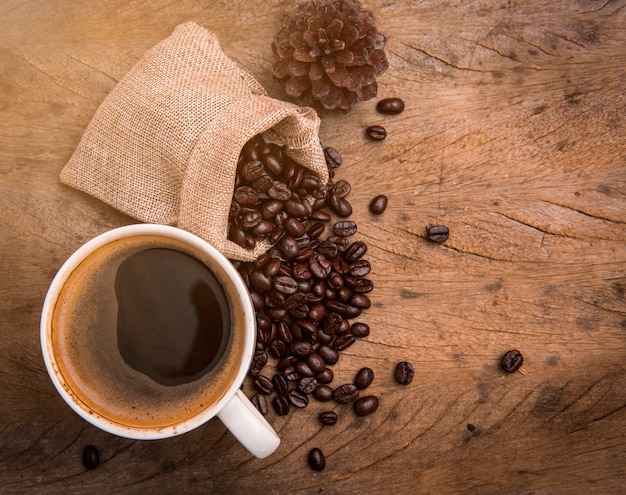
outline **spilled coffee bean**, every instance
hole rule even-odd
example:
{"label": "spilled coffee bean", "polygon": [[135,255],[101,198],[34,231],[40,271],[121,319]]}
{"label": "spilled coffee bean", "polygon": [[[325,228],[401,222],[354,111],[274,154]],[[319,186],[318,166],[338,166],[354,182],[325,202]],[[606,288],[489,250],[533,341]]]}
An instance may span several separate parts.
{"label": "spilled coffee bean", "polygon": [[370,386],[374,379],[374,372],[371,368],[367,367],[362,367],[357,373],[354,380],[354,385],[360,390],[364,390]]}
{"label": "spilled coffee bean", "polygon": [[250,399],[252,403],[260,413],[264,416],[268,413],[268,408],[267,401],[264,395],[259,394],[255,394],[255,395],[250,398],[252,399]]}
{"label": "spilled coffee bean", "polygon": [[511,350],[504,354],[501,360],[501,366],[504,371],[508,373],[513,373],[518,370],[522,366],[523,362],[523,356],[520,351],[516,350]]}
{"label": "spilled coffee bean", "polygon": [[313,448],[308,455],[308,463],[311,468],[316,471],[321,471],[325,469],[326,463],[324,455],[322,451],[318,448]]}
{"label": "spilled coffee bean", "polygon": [[388,200],[387,196],[383,195],[376,195],[371,201],[369,205],[369,210],[372,214],[377,215],[381,215],[386,209],[388,204]]}
{"label": "spilled coffee bean", "polygon": [[446,241],[449,236],[449,228],[444,225],[438,225],[434,226],[429,224],[426,227],[428,237],[431,241],[440,243]]}
{"label": "spilled coffee bean", "polygon": [[407,361],[402,361],[397,364],[395,370],[394,376],[397,382],[402,385],[407,385],[411,383],[413,379],[414,375],[414,369],[411,363]]}
{"label": "spilled coffee bean", "polygon": [[400,113],[404,110],[405,106],[404,101],[399,98],[387,98],[380,100],[376,106],[377,111],[383,114],[390,115],[396,115]]}
{"label": "spilled coffee bean", "polygon": [[345,384],[336,388],[333,393],[333,397],[336,402],[340,404],[347,404],[354,401],[358,398],[359,394],[359,390],[355,385],[351,384]]}
{"label": "spilled coffee bean", "polygon": [[283,395],[276,395],[272,401],[272,405],[276,413],[280,416],[284,416],[288,414],[290,407],[290,402],[288,398]]}
{"label": "spilled coffee bean", "polygon": [[379,402],[377,396],[367,396],[357,399],[354,403],[354,409],[357,415],[362,416],[370,415],[377,410]]}
{"label": "spilled coffee bean", "polygon": [[90,470],[94,469],[98,467],[100,462],[98,449],[92,445],[88,445],[83,449],[82,460],[83,464],[86,469]]}
{"label": "spilled coffee bean", "polygon": [[333,411],[325,411],[319,414],[319,419],[322,424],[328,426],[336,424],[336,423],[338,419],[338,414]]}
{"label": "spilled coffee bean", "polygon": [[373,140],[380,141],[384,140],[387,136],[386,129],[382,126],[378,125],[369,126],[366,130],[366,136]]}

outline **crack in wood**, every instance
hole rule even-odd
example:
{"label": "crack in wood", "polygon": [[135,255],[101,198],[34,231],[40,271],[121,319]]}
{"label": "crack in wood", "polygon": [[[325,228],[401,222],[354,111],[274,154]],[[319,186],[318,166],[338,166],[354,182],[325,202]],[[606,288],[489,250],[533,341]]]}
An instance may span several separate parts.
{"label": "crack in wood", "polygon": [[[421,53],[426,56],[443,64],[454,69],[465,71],[469,71],[481,73],[488,73],[492,71],[481,70],[475,69],[468,66],[463,66],[457,65],[441,57],[427,51],[426,49],[418,47],[406,42],[402,41],[400,43],[404,46],[411,49]],[[408,62],[412,62],[405,58],[404,58]]]}
{"label": "crack in wood", "polygon": [[573,211],[585,216],[596,220],[600,220],[620,225],[626,224],[626,222],[599,215],[595,215],[573,207],[568,205],[549,200],[542,200],[542,202],[554,205],[566,209]]}

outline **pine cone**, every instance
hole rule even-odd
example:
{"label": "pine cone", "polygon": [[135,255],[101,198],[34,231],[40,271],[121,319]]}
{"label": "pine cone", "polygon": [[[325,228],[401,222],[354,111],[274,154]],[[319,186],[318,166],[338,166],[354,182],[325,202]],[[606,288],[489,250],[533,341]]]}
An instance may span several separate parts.
{"label": "pine cone", "polygon": [[376,77],[382,74],[389,65],[384,51],[387,41],[385,36],[377,30],[373,14],[362,7],[358,0],[312,0],[307,3],[299,4],[285,25],[274,36],[272,48],[278,59],[272,68],[274,76],[285,83],[286,92],[298,103],[304,105],[349,111],[357,101],[369,99],[377,95]]}

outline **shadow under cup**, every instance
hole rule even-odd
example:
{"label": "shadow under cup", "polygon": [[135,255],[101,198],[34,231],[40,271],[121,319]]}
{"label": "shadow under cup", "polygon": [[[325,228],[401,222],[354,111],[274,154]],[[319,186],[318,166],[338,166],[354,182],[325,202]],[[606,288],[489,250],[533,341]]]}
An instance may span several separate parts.
{"label": "shadow under cup", "polygon": [[[42,317],[42,350],[51,378],[60,394],[73,409],[86,420],[104,430],[120,436],[141,439],[163,438],[186,432],[202,424],[214,416],[239,388],[246,374],[253,355],[255,334],[254,312],[249,295],[239,275],[229,261],[203,241],[181,230],[166,226],[134,225],[113,230],[90,241],[71,256],[58,273],[48,292]],[[197,373],[180,383],[161,383],[130,365],[118,342],[118,324],[121,311],[116,292],[116,278],[121,272],[120,266],[134,255],[150,250],[170,250],[190,256],[208,269],[218,282],[216,296],[228,323],[219,354],[207,369]],[[146,287],[132,289],[139,294],[160,292],[159,282],[146,277]],[[176,297],[166,297],[164,306]],[[169,345],[175,348],[177,337]]]}

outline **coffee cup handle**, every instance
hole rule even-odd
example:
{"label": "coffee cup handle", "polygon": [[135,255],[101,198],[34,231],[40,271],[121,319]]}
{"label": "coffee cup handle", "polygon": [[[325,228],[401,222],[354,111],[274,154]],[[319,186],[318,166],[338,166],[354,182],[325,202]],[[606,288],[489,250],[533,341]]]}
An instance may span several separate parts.
{"label": "coffee cup handle", "polygon": [[226,427],[239,441],[246,449],[256,457],[261,459],[267,457],[277,449],[280,443],[280,439],[271,426],[241,390],[237,390],[236,394],[230,399],[217,415],[217,416]]}

